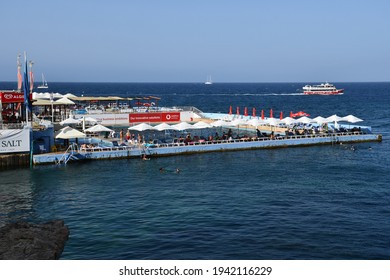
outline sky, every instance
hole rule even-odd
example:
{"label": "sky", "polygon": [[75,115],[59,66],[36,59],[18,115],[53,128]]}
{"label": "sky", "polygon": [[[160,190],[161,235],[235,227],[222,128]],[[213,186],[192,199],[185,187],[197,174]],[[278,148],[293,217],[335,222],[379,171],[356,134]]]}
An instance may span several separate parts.
{"label": "sky", "polygon": [[38,81],[43,72],[48,82],[203,82],[210,74],[214,82],[360,82],[390,81],[390,1],[386,0],[318,0],[314,1],[304,0],[186,0],[60,0],[0,1],[0,81],[16,81],[16,55],[26,51],[28,59],[34,61],[34,75]]}

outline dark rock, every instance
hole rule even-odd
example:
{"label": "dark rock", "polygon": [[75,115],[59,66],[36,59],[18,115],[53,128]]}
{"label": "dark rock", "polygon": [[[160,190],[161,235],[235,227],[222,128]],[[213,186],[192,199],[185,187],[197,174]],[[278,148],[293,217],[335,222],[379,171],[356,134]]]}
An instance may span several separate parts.
{"label": "dark rock", "polygon": [[42,260],[59,259],[64,248],[69,235],[69,230],[62,220],[56,220],[43,224],[33,224],[24,222],[12,223],[0,228],[0,260]]}

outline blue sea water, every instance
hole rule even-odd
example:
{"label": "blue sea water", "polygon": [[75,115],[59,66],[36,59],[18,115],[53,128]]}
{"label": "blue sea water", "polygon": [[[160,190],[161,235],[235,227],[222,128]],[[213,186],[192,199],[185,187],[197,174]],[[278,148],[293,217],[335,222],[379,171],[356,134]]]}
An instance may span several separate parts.
{"label": "blue sea water", "polygon": [[[8,170],[0,172],[0,224],[20,220],[43,222],[53,219],[63,219],[72,231],[61,259],[390,259],[390,109],[390,83],[338,83],[337,88],[345,88],[345,94],[338,96],[306,96],[301,94],[302,83],[217,84],[209,86],[201,84],[52,83],[49,90],[80,95],[159,96],[161,106],[192,105],[205,112],[227,112],[230,105],[268,110],[287,113],[303,110],[313,116],[354,115],[365,120],[362,124],[372,126],[374,132],[383,135],[383,142],[355,144],[356,150],[351,150],[349,145],[321,146],[202,154],[157,158],[147,161],[134,159],[128,160],[96,161],[64,166],[42,166],[31,169]],[[160,174],[159,167],[183,170],[178,174],[171,172]],[[0,88],[10,87],[9,83],[0,83]]]}

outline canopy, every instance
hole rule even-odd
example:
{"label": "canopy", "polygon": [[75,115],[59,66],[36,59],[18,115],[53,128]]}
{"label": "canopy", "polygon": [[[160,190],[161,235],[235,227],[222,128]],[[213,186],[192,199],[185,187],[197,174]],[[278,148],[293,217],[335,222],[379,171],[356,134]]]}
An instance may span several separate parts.
{"label": "canopy", "polygon": [[335,114],[327,118],[326,119],[327,122],[337,122],[343,119],[342,117],[338,116]]}
{"label": "canopy", "polygon": [[352,123],[360,122],[363,121],[363,120],[352,115],[349,115],[344,117],[339,121],[346,121]]}
{"label": "canopy", "polygon": [[75,103],[66,97],[63,97],[59,99],[54,102],[54,104],[59,105],[71,105],[75,104]]}
{"label": "canopy", "polygon": [[41,99],[37,99],[35,100],[34,100],[32,104],[34,105],[32,106],[46,106],[54,104],[54,102],[49,101],[51,100]]}
{"label": "canopy", "polygon": [[299,122],[291,117],[286,117],[284,118],[279,122],[284,123],[286,123],[284,124],[290,125],[294,123],[295,123]]}
{"label": "canopy", "polygon": [[211,124],[201,121],[198,122],[193,125],[193,128],[202,129],[207,128],[211,128],[212,126]]}
{"label": "canopy", "polygon": [[315,118],[312,120],[321,125],[322,124],[327,122],[327,119],[321,116],[319,116]]}
{"label": "canopy", "polygon": [[178,130],[180,131],[188,129],[192,129],[193,127],[194,126],[186,122],[181,122],[177,124],[172,126],[173,128]]}
{"label": "canopy", "polygon": [[246,122],[248,123],[245,124],[251,125],[255,127],[259,126],[260,125],[265,123],[265,121],[264,120],[260,120],[256,118],[254,118],[252,119]]}
{"label": "canopy", "polygon": [[131,130],[142,131],[149,130],[153,130],[154,128],[154,127],[146,123],[140,123],[140,124],[133,126],[132,126],[127,129]]}
{"label": "canopy", "polygon": [[81,138],[86,136],[85,134],[79,131],[68,126],[63,128],[59,131],[59,132],[55,138],[58,139],[68,139],[77,138]]}
{"label": "canopy", "polygon": [[161,123],[153,127],[153,129],[160,131],[174,129],[173,127],[172,129],[172,126],[164,122],[165,123]]}
{"label": "canopy", "polygon": [[113,131],[113,130],[106,127],[100,124],[98,124],[96,125],[84,130],[86,132],[109,132]]}
{"label": "canopy", "polygon": [[97,119],[90,117],[83,117],[83,120],[88,123],[96,123],[99,121]]}
{"label": "canopy", "polygon": [[228,125],[235,126],[240,125],[247,124],[247,121],[244,119],[238,118],[234,120]]}
{"label": "canopy", "polygon": [[266,124],[267,123],[272,126],[274,126],[278,125],[281,121],[279,119],[273,118],[269,118],[266,120]]}
{"label": "canopy", "polygon": [[301,118],[297,119],[297,122],[303,123],[307,124],[313,122],[313,121],[312,119],[307,117],[308,116],[302,116],[304,117],[299,117]]}
{"label": "canopy", "polygon": [[70,118],[64,120],[60,122],[60,125],[65,125],[76,124],[80,123],[80,120],[77,120],[71,117],[68,117]]}
{"label": "canopy", "polygon": [[222,120],[218,120],[213,122],[210,124],[214,127],[216,127],[229,126],[230,124],[231,123]]}

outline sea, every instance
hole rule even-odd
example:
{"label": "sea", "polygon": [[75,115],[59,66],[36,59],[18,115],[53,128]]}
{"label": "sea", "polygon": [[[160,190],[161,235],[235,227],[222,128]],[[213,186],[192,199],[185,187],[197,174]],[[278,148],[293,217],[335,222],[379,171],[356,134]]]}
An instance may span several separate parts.
{"label": "sea", "polygon": [[[112,95],[124,97],[156,96],[161,98],[158,106],[193,106],[204,112],[228,113],[229,107],[256,108],[258,113],[263,109],[267,115],[271,108],[275,114],[304,111],[312,117],[337,115],[344,116],[351,114],[365,120],[355,125],[372,126],[372,132],[383,135],[383,141],[352,144],[337,143],[333,145],[208,153],[155,158],[150,160],[130,159],[94,161],[57,166],[52,165],[0,171],[0,225],[17,221],[40,223],[61,218],[70,229],[70,235],[60,259],[93,260],[105,259],[144,260],[246,260],[250,259],[287,260],[367,260],[390,259],[390,83],[339,83],[335,86],[345,89],[345,94],[336,96],[307,96],[302,94],[302,87],[307,83],[216,83],[209,85],[198,83],[49,83],[50,91],[88,96],[101,96]],[[17,87],[12,83],[2,82],[0,88],[11,89]],[[161,166],[169,172],[159,173]],[[178,167],[181,173],[173,172]]]}

